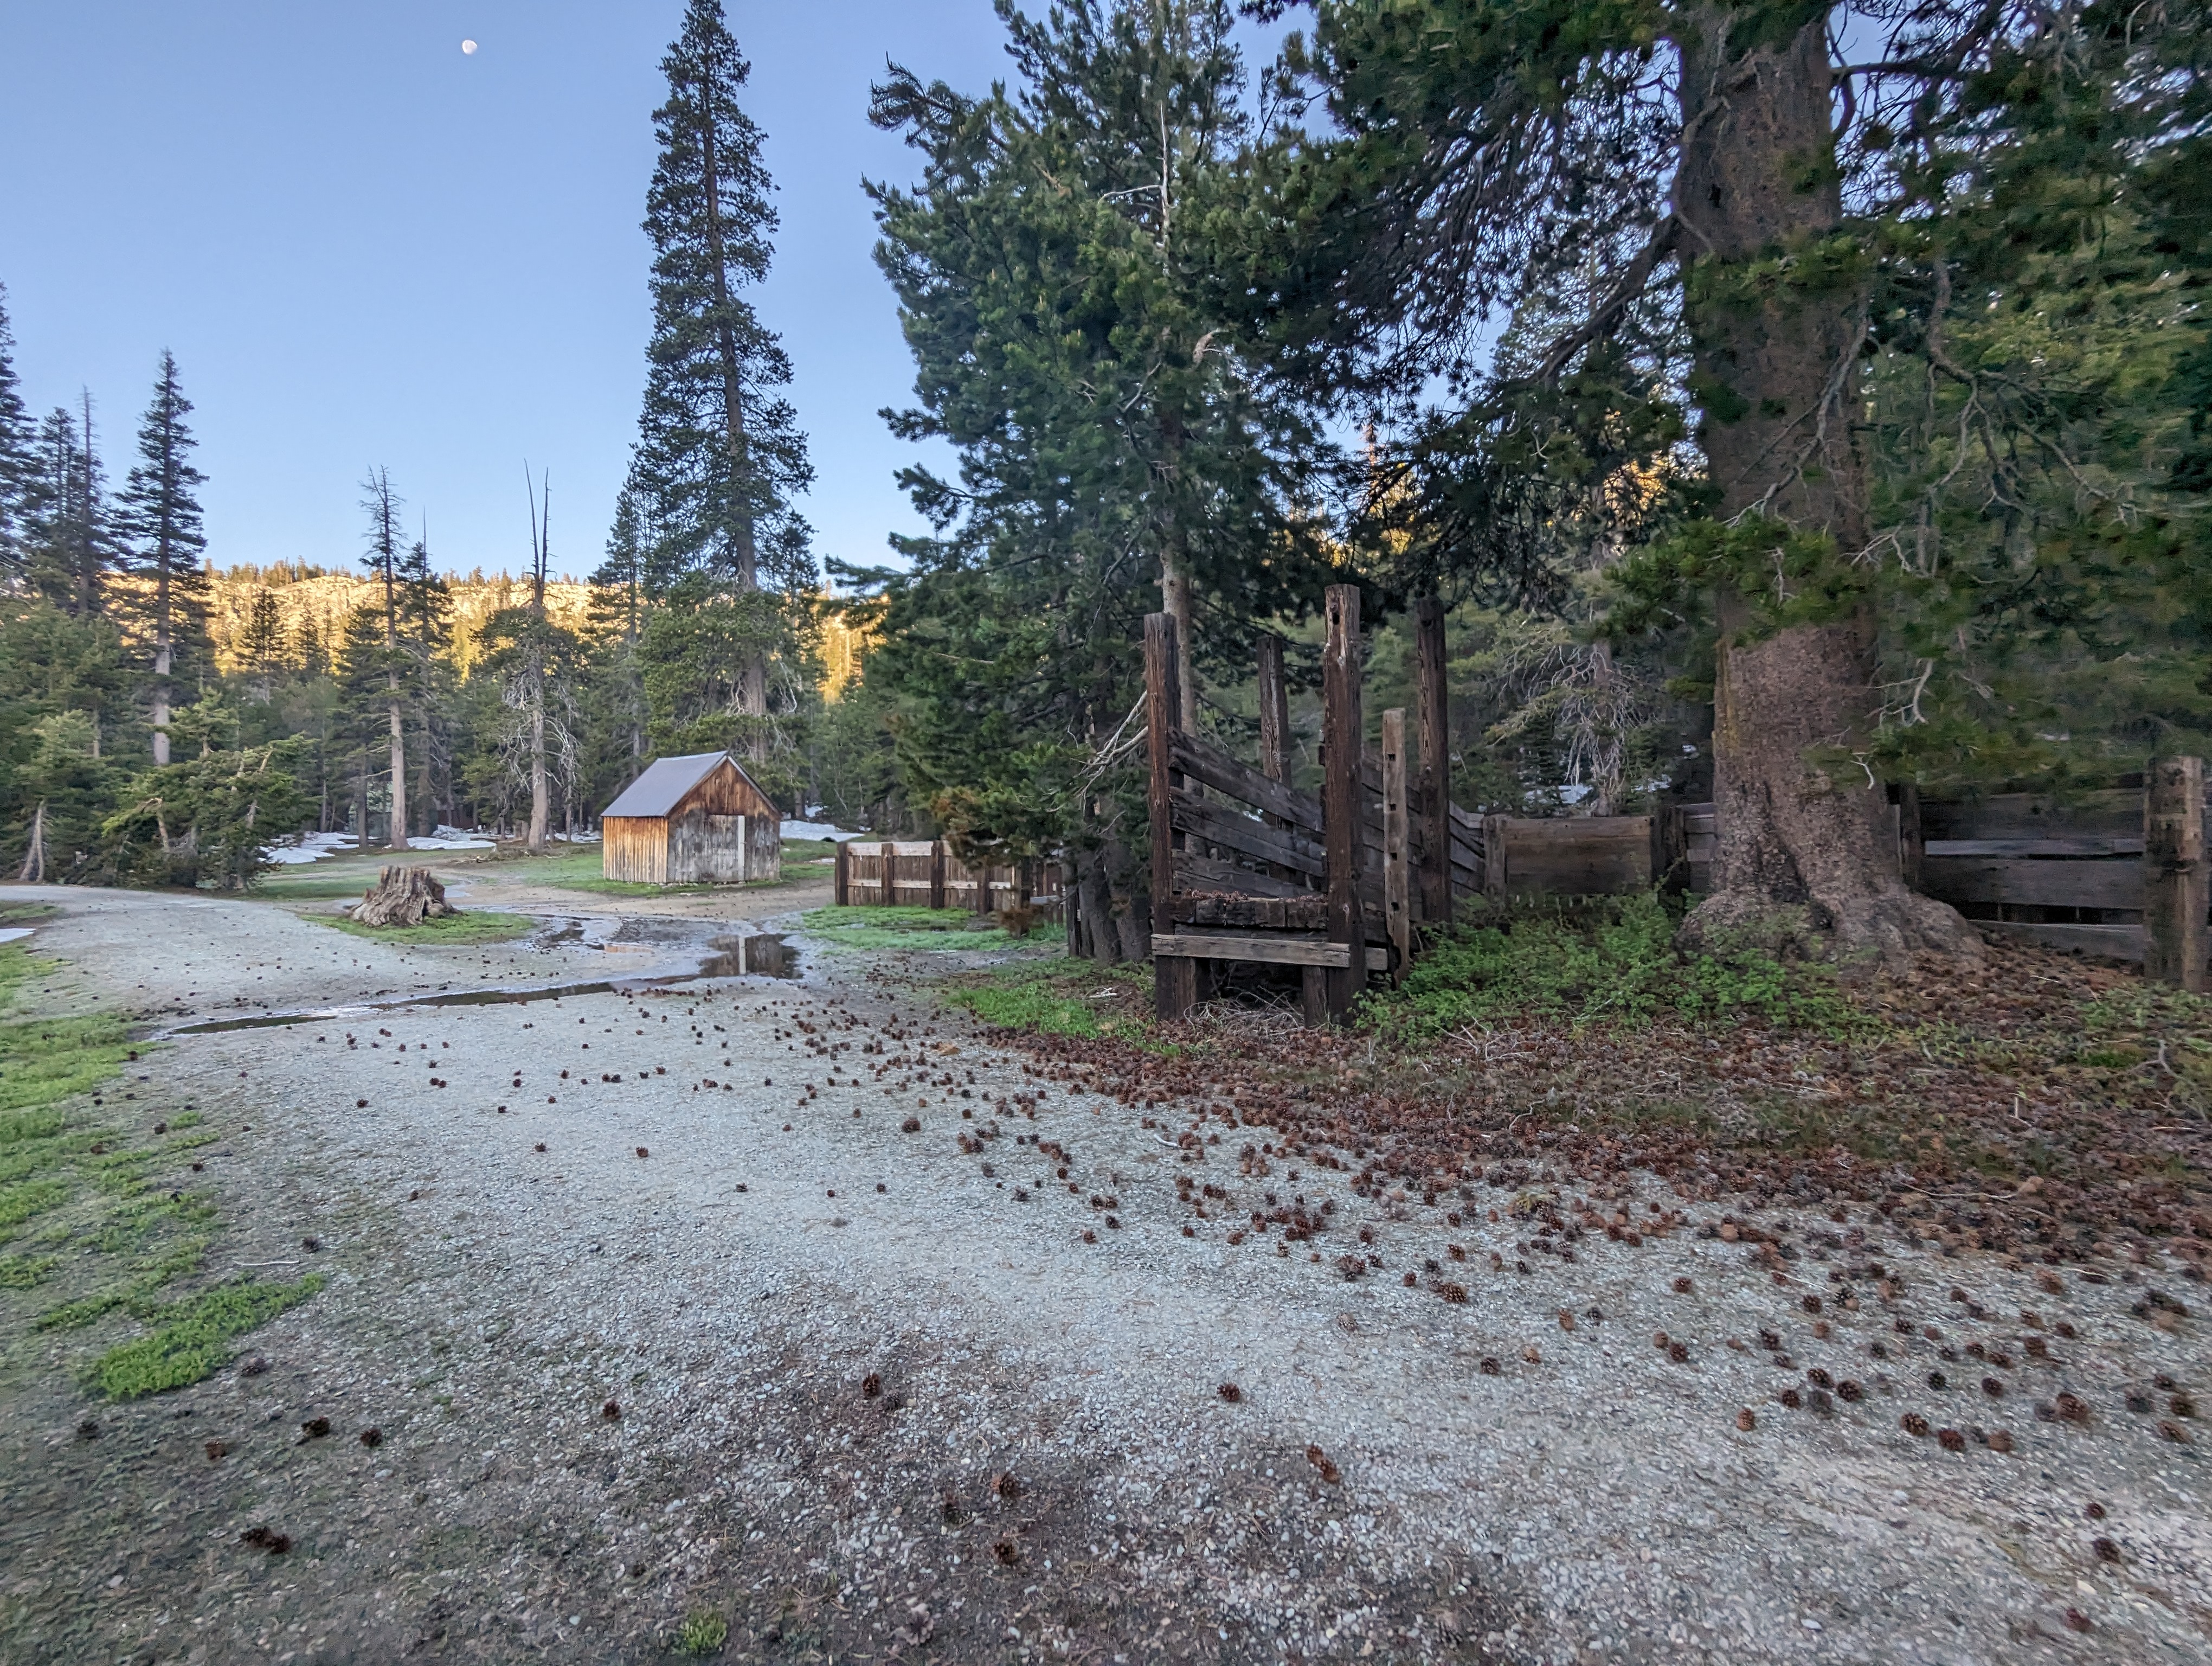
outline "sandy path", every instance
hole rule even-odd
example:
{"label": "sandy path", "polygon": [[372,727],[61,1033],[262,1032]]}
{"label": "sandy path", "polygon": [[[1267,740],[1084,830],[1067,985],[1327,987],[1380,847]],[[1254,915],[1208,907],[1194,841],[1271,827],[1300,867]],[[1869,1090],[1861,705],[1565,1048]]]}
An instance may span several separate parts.
{"label": "sandy path", "polygon": [[[1814,1335],[1801,1299],[1826,1274],[1805,1262],[1785,1289],[1719,1240],[1584,1241],[1577,1263],[1513,1274],[1522,1225],[1352,1196],[1337,1174],[1238,1175],[1239,1129],[1187,1168],[1135,1110],[1051,1086],[1030,1121],[1012,1101],[1040,1083],[922,1000],[870,988],[836,960],[804,988],[763,980],[191,1036],[151,1055],[143,1116],[189,1100],[235,1132],[210,1163],[234,1264],[315,1265],[332,1286],[252,1339],[270,1369],[100,1414],[97,1441],[70,1436],[85,1407],[57,1371],[0,1411],[2,1644],[52,1659],[650,1659],[687,1610],[728,1614],[733,1656],[933,1658],[2182,1661],[2208,1657],[2212,1527],[2201,1446],[2165,1444],[2121,1409],[2122,1389],[2163,1371],[2203,1388],[2196,1322],[2169,1336],[2128,1317],[2125,1285],[2039,1292],[2027,1272],[1870,1241],[1907,1291]],[[588,948],[398,951],[335,934],[260,904],[73,892],[39,946],[67,962],[35,999],[225,1015],[265,1000],[331,1005],[610,958]],[[1996,1344],[2023,1308],[2080,1328],[2052,1366],[2021,1365],[2006,1401],[1921,1385],[1939,1343],[1897,1333],[1896,1318]],[[1226,1243],[1227,1220],[1272,1191],[1335,1207],[1316,1244]],[[1947,1451],[1898,1427],[1901,1411],[2011,1431],[2016,1450]],[[1773,1402],[1810,1365],[1869,1386],[1825,1419]],[[1463,1307],[1397,1281],[1450,1241],[1468,1250]],[[2037,1421],[2030,1403],[2067,1387],[2097,1408],[2087,1429]],[[1235,1195],[1187,1238],[1178,1172]],[[1385,1269],[1347,1285],[1333,1265],[1364,1222]],[[1775,1329],[1793,1368],[1723,1342]],[[237,1544],[263,1523],[296,1541],[281,1559]],[[1681,1364],[1651,1347],[1658,1329],[1691,1345]],[[963,1155],[956,1139],[994,1125],[988,1152]],[[1069,1182],[1026,1140],[1066,1147]],[[1954,1284],[1991,1314],[1966,1324]]]}

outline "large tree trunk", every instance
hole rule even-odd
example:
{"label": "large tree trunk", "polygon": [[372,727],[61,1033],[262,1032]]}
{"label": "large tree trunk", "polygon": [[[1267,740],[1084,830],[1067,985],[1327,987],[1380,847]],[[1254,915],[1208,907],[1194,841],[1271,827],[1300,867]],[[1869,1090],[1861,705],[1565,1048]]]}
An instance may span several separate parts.
{"label": "large tree trunk", "polygon": [[153,735],[152,743],[153,760],[157,768],[170,763],[170,738],[167,729],[170,721],[169,679],[172,665],[172,647],[167,637],[167,626],[164,621],[155,650],[155,684],[153,696],[152,715]]}
{"label": "large tree trunk", "polygon": [[533,693],[532,714],[531,815],[527,847],[534,854],[544,854],[548,845],[550,809],[545,752],[543,687],[541,677]]}
{"label": "large tree trunk", "polygon": [[407,790],[405,778],[405,754],[402,708],[396,698],[389,705],[389,763],[391,789],[391,804],[387,844],[392,850],[404,850],[409,848],[407,834]]}
{"label": "large tree trunk", "polygon": [[[1763,515],[1799,530],[1827,533],[1848,558],[1866,546],[1866,467],[1856,441],[1856,358],[1867,327],[1864,291],[1819,282],[1812,246],[1840,226],[1825,11],[1813,13],[1792,37],[1759,40],[1753,31],[1767,15],[1708,4],[1686,12],[1681,95],[1684,131],[1675,196],[1704,423],[1699,435],[1721,520]],[[1955,911],[1905,890],[1887,834],[1886,793],[1856,764],[1820,769],[1810,754],[1848,752],[1865,739],[1875,702],[1872,613],[1753,636],[1753,609],[1740,594],[1722,595],[1714,734],[1717,840],[1712,894],[1690,919],[1692,935],[1767,921],[1796,905],[1847,951],[1872,950],[1893,960],[1921,948],[1971,952],[1978,944]],[[1808,256],[1749,301],[1732,295],[1747,264],[1790,251]]]}

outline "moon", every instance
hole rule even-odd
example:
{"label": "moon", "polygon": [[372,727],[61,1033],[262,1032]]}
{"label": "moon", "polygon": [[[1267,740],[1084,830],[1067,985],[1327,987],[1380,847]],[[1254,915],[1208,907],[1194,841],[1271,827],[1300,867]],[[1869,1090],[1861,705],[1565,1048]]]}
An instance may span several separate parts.
{"label": "moon", "polygon": [[460,49],[464,55],[472,55],[477,52],[478,43],[472,39],[465,39],[461,43]]}

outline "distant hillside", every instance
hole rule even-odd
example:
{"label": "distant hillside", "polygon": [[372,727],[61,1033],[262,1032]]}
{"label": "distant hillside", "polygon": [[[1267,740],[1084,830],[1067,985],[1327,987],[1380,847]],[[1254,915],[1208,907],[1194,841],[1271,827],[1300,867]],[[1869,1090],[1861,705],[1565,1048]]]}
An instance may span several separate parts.
{"label": "distant hillside", "polygon": [[[366,576],[305,567],[239,567],[212,570],[210,628],[222,670],[237,670],[234,646],[246,627],[257,593],[266,588],[277,600],[289,641],[298,641],[303,624],[311,622],[323,641],[334,647],[341,637],[344,617],[356,606],[382,600],[380,585]],[[454,600],[454,662],[465,675],[474,665],[484,623],[501,608],[520,605],[527,599],[527,581],[502,572],[488,575],[479,569],[465,575],[447,575]],[[547,585],[547,609],[556,623],[579,630],[584,623],[590,587],[581,582],[560,581]]]}
{"label": "distant hillside", "polygon": [[[250,565],[211,569],[210,629],[220,666],[227,672],[240,669],[234,646],[243,634],[258,593],[265,588],[276,599],[288,641],[297,645],[304,624],[311,623],[322,641],[334,649],[342,635],[344,617],[355,607],[382,600],[380,584],[365,575],[298,564],[264,568]],[[526,581],[503,572],[489,575],[478,569],[467,575],[446,574],[454,602],[453,662],[465,677],[477,659],[485,621],[501,608],[522,605],[527,595]],[[832,611],[821,620],[820,648],[824,665],[823,696],[833,702],[856,674],[873,636],[870,626],[849,622]],[[545,600],[555,622],[578,631],[585,625],[590,587],[580,581],[549,581]]]}

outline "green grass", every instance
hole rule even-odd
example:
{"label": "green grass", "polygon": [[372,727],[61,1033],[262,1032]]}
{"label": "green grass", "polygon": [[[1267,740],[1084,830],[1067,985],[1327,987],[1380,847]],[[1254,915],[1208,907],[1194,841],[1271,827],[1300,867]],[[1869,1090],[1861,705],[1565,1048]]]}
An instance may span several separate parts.
{"label": "green grass", "polygon": [[1647,1025],[1663,1015],[1694,1023],[1754,1021],[1843,1036],[1863,1029],[1868,1023],[1844,997],[1833,969],[1823,964],[1784,961],[1749,942],[1686,955],[1674,945],[1678,920],[1656,896],[1643,895],[1510,906],[1451,933],[1416,960],[1397,989],[1370,994],[1361,1014],[1368,1027],[1419,1039],[1523,1016],[1589,1024]]}
{"label": "green grass", "polygon": [[1025,939],[1002,931],[993,916],[978,916],[965,910],[903,906],[833,906],[808,911],[801,918],[802,928],[823,940],[848,948],[874,951],[957,950],[973,951],[1000,949],[1022,942],[1041,946],[1061,939],[1061,927],[1041,921]]}
{"label": "green grass", "polygon": [[460,914],[428,919],[416,926],[380,927],[364,925],[343,915],[319,914],[302,916],[313,921],[359,938],[411,944],[467,945],[508,941],[528,934],[542,923],[532,916],[488,911],[465,911]]}
{"label": "green grass", "polygon": [[[1086,1038],[1118,1036],[1146,1046],[1152,981],[1152,969],[1146,965],[1104,967],[1060,957],[1016,963],[946,990],[944,998],[947,1004],[965,1008],[984,1022],[998,1027]],[[1120,999],[1101,1000],[1102,989],[1114,991]],[[1127,996],[1132,991],[1139,998],[1133,1003]]]}
{"label": "green grass", "polygon": [[94,1361],[87,1372],[88,1381],[112,1401],[138,1397],[201,1381],[234,1357],[235,1339],[317,1292],[325,1282],[319,1274],[311,1274],[291,1285],[250,1280],[220,1286],[165,1307],[150,1316],[154,1328],[148,1335],[109,1349]]}
{"label": "green grass", "polygon": [[[90,1097],[148,1049],[132,1047],[120,1023],[107,1014],[28,1018],[10,1016],[24,981],[51,968],[15,944],[0,945],[0,1245],[29,1241],[0,1260],[0,1362],[39,1369],[48,1347],[21,1346],[33,1335],[81,1329],[121,1311],[152,1327],[146,1335],[106,1348],[87,1369],[89,1382],[114,1398],[196,1382],[227,1359],[228,1341],[319,1286],[235,1285],[165,1304],[159,1298],[171,1286],[198,1273],[217,1235],[216,1211],[208,1199],[174,1183],[185,1154],[218,1137],[191,1111],[163,1116],[153,1104],[94,1106]],[[120,1131],[114,1119],[127,1116],[143,1123],[167,1122],[162,1134]]]}
{"label": "green grass", "polygon": [[726,1617],[708,1610],[696,1610],[688,1614],[671,1640],[670,1645],[674,1652],[685,1656],[703,1657],[718,1652],[726,1642],[730,1627]]}

